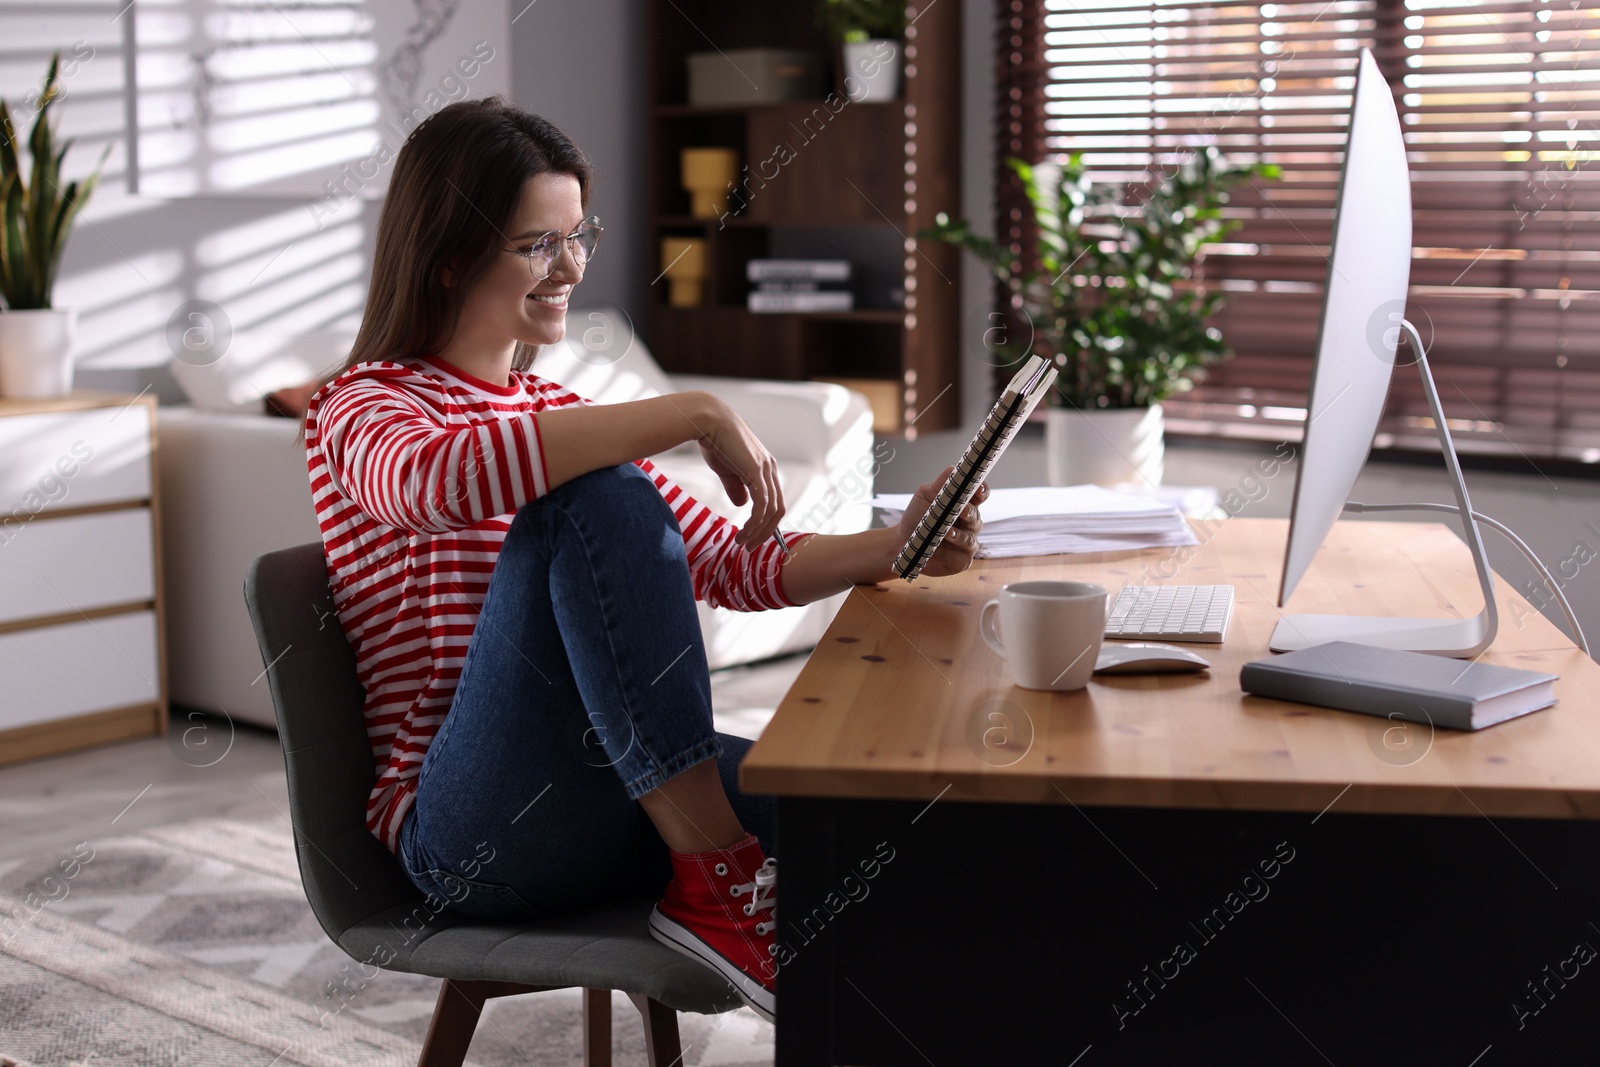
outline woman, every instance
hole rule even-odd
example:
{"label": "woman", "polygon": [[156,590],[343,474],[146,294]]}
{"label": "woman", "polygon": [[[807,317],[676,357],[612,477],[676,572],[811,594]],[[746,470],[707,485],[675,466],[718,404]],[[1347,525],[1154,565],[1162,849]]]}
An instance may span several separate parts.
{"label": "woman", "polygon": [[[770,801],[738,793],[735,770],[749,743],[713,732],[707,668],[694,600],[746,611],[807,603],[864,582],[882,582],[922,509],[914,504],[901,526],[838,537],[776,532],[784,507],[775,462],[749,427],[712,394],[687,393],[599,406],[527,371],[536,346],[561,342],[568,300],[599,240],[598,220],[587,216],[592,167],[571,140],[544,120],[492,99],[451,104],[417,126],[398,155],[379,224],[365,317],[347,364],[314,394],[305,417],[308,463],[338,617],[356,653],[377,771],[367,821],[419,889],[479,918],[552,915],[613,897],[661,895],[649,923],[656,938],[718,970],[760,1015],[774,1018],[776,871]],[[643,458],[694,440],[737,504],[753,503],[742,529],[693,500]],[[951,574],[969,565],[980,523],[971,507],[924,573]]]}

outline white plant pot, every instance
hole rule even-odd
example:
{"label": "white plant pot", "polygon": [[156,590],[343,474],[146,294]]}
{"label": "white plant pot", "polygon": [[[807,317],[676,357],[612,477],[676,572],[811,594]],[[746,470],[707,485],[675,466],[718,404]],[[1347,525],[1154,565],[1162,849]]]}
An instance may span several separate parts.
{"label": "white plant pot", "polygon": [[71,392],[74,367],[72,353],[76,324],[76,312],[71,309],[29,309],[0,312],[0,396],[33,399],[60,397]]}
{"label": "white plant pot", "polygon": [[846,95],[854,103],[896,100],[900,93],[902,53],[900,41],[889,39],[870,39],[863,42],[842,44],[845,72]]}
{"label": "white plant pot", "polygon": [[1095,484],[1105,486],[1128,482],[1148,487],[1162,483],[1164,460],[1164,420],[1162,407],[1158,404],[1147,408],[1084,410],[1052,407],[1046,410],[1046,456],[1047,478],[1051,485]]}

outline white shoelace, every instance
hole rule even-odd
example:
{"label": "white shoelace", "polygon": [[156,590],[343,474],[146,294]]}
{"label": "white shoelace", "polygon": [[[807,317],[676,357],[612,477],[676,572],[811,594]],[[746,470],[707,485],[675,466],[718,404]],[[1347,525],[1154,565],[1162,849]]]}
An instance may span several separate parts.
{"label": "white shoelace", "polygon": [[775,892],[777,880],[777,866],[775,858],[768,858],[757,871],[753,882],[734,885],[733,890],[734,896],[750,893],[751,899],[743,908],[745,916],[754,916],[758,910],[771,909],[768,919],[757,924],[755,929],[758,936],[763,936],[776,926],[776,903]]}

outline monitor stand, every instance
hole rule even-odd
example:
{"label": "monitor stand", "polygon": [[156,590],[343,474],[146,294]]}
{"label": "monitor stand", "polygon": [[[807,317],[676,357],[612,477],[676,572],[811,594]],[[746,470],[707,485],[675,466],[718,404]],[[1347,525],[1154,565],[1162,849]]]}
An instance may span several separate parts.
{"label": "monitor stand", "polygon": [[1333,641],[1343,641],[1468,659],[1488,649],[1497,632],[1498,616],[1491,573],[1477,522],[1473,518],[1466,485],[1419,334],[1410,322],[1402,320],[1401,328],[1406,331],[1418,355],[1416,361],[1457,502],[1468,548],[1471,552],[1485,604],[1476,616],[1466,619],[1410,618],[1305,614],[1282,616],[1268,644],[1272,651],[1284,652]]}

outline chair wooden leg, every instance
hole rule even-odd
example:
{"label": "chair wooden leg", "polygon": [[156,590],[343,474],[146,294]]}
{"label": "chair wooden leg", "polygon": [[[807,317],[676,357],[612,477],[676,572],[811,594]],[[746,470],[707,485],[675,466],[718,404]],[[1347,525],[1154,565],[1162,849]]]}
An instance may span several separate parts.
{"label": "chair wooden leg", "polygon": [[543,991],[554,987],[526,985],[512,982],[444,979],[424,1043],[417,1067],[462,1067],[486,1000],[492,997]]}
{"label": "chair wooden leg", "polygon": [[445,979],[442,983],[439,996],[418,1063],[418,1067],[462,1067],[480,1016],[487,992],[471,988],[476,984]]}
{"label": "chair wooden leg", "polygon": [[583,993],[583,1067],[612,1067],[611,990],[584,988]]}
{"label": "chair wooden leg", "polygon": [[662,1004],[641,994],[630,993],[629,997],[641,1013],[645,1034],[648,1067],[681,1067],[683,1055],[680,1044],[676,1012]]}

